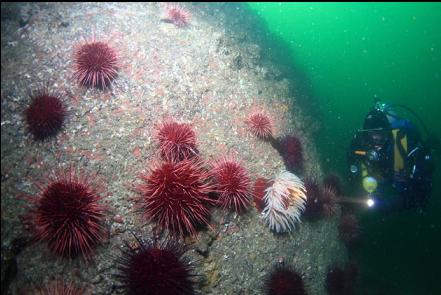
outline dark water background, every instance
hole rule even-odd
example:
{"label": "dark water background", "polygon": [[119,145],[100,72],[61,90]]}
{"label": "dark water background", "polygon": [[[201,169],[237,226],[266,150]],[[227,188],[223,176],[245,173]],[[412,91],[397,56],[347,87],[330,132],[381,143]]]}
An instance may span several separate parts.
{"label": "dark water background", "polygon": [[[344,177],[346,173],[346,152],[354,131],[362,125],[365,116],[375,98],[408,106],[420,115],[430,130],[441,139],[441,3],[249,3],[249,8],[262,19],[268,33],[264,50],[278,56],[279,61],[291,67],[287,72],[288,77],[298,81],[299,100],[312,116],[321,121],[321,128],[315,135],[324,170],[337,172]],[[434,190],[425,212],[408,211],[384,216],[373,210],[360,213],[363,229],[363,238],[360,247],[351,254],[360,265],[360,276],[357,283],[359,294],[441,294],[440,280],[441,204],[441,158],[438,153],[436,157],[438,166],[434,178]]]}

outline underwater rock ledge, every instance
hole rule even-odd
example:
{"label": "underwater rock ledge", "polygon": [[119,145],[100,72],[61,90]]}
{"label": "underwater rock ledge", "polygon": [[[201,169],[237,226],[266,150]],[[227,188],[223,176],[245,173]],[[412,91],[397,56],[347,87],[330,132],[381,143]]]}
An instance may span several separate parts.
{"label": "underwater rock ledge", "polygon": [[[278,78],[277,65],[263,66],[260,53],[263,49],[243,38],[250,26],[237,26],[233,32],[224,28],[228,8],[216,7],[207,13],[211,6],[181,4],[191,14],[186,26],[177,26],[171,21],[163,21],[167,7],[159,3],[68,3],[32,4],[26,3],[7,10],[20,15],[2,18],[2,111],[1,137],[2,177],[2,283],[5,257],[10,255],[13,242],[29,235],[24,218],[26,201],[20,195],[37,195],[35,184],[44,183],[52,170],[72,165],[96,172],[105,186],[103,202],[109,209],[104,223],[107,233],[104,242],[96,247],[93,262],[59,259],[51,254],[44,243],[25,245],[16,254],[17,271],[15,276],[9,279],[9,293],[14,294],[31,287],[29,283],[47,283],[53,279],[61,277],[87,287],[95,294],[115,294],[115,262],[125,241],[133,240],[132,232],[151,238],[157,231],[154,223],[146,224],[135,211],[135,194],[132,189],[140,175],[158,155],[158,143],[155,138],[155,124],[170,116],[180,123],[190,123],[197,137],[199,156],[208,163],[230,152],[239,157],[250,174],[252,183],[259,177],[272,178],[285,169],[283,159],[269,142],[258,139],[248,132],[245,120],[253,108],[264,108],[274,119],[274,136],[279,138],[292,133],[302,141],[304,162],[299,178],[313,177],[320,179],[322,175],[316,149],[311,137],[314,126],[290,95],[290,80]],[[212,208],[210,228],[199,231],[197,238],[184,239],[192,249],[189,254],[197,262],[197,288],[204,294],[263,294],[263,280],[274,264],[282,261],[291,265],[302,274],[308,294],[325,294],[324,285],[328,265],[346,261],[346,250],[338,238],[338,216],[311,223],[304,220],[291,234],[276,235],[266,226],[255,207],[251,206],[244,215]],[[119,73],[108,89],[85,88],[74,80],[73,53],[77,44],[94,38],[105,41],[118,50]],[[46,83],[50,89],[61,91],[66,101],[68,114],[63,128],[55,138],[36,142],[28,130],[23,114],[29,102],[28,91],[39,87]],[[247,21],[249,12],[242,9],[243,21]]]}

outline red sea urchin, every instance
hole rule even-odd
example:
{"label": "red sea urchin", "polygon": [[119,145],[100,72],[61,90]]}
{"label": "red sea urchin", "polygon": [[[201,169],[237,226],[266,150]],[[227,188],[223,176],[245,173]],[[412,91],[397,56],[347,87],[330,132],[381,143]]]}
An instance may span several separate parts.
{"label": "red sea urchin", "polygon": [[188,25],[190,21],[191,17],[191,16],[190,12],[189,12],[180,6],[176,5],[171,5],[167,6],[166,10],[167,18],[166,16],[167,21],[172,23],[179,27],[184,27]]}
{"label": "red sea urchin", "polygon": [[229,157],[225,157],[217,161],[213,166],[212,172],[214,177],[214,181],[216,186],[216,191],[219,197],[218,200],[219,205],[224,209],[233,209],[238,213],[243,211],[250,205],[250,185],[251,183],[249,175],[246,169],[241,162],[234,157],[230,156]]}
{"label": "red sea urchin", "polygon": [[120,288],[126,289],[128,294],[148,294],[155,295],[194,294],[194,281],[192,280],[194,267],[185,256],[187,250],[184,245],[172,240],[168,240],[162,243],[150,241],[144,241],[137,238],[137,242],[131,245],[126,243],[127,250],[122,250],[123,254],[117,261],[119,272],[116,278],[121,282]]}
{"label": "red sea urchin", "polygon": [[104,240],[104,234],[105,230],[103,223],[105,207],[99,204],[100,199],[98,187],[92,185],[89,175],[81,175],[72,171],[65,171],[57,174],[51,181],[47,187],[42,189],[37,198],[29,198],[33,206],[28,215],[35,240],[46,242],[50,251],[58,256],[69,258],[73,258],[80,255],[87,260],[89,260],[95,246]]}
{"label": "red sea urchin", "polygon": [[283,264],[277,264],[275,268],[269,275],[265,280],[264,290],[266,295],[302,295],[306,294],[304,283],[301,275],[289,267],[282,263]]}
{"label": "red sea urchin", "polygon": [[25,113],[26,121],[30,132],[36,140],[43,140],[55,136],[62,128],[67,115],[66,107],[61,98],[61,95],[57,93],[50,93],[46,88],[35,92],[31,96],[31,103]]}
{"label": "red sea urchin", "polygon": [[94,42],[86,43],[77,47],[74,53],[75,69],[74,75],[80,85],[87,87],[95,87],[101,89],[108,88],[113,80],[117,77],[118,67],[118,59],[116,51],[107,44],[103,42],[93,41]]}
{"label": "red sea urchin", "polygon": [[167,119],[156,126],[157,131],[156,133],[156,137],[160,145],[161,156],[164,160],[171,161],[178,161],[191,158],[198,154],[197,147],[196,135],[189,124],[178,123],[171,119]]}
{"label": "red sea urchin", "polygon": [[162,229],[166,229],[174,236],[183,236],[187,234],[194,236],[196,232],[195,226],[208,224],[209,211],[208,206],[214,202],[207,196],[213,190],[212,185],[208,182],[210,173],[203,168],[202,162],[186,159],[179,162],[164,162],[153,165],[150,173],[141,175],[142,184],[137,187],[139,195],[138,204],[140,208],[140,212],[144,215],[146,219],[157,222]]}
{"label": "red sea urchin", "polygon": [[250,116],[244,121],[247,125],[250,132],[257,137],[264,140],[267,140],[273,137],[273,122],[270,116],[264,112],[262,111],[255,111],[250,114]]}

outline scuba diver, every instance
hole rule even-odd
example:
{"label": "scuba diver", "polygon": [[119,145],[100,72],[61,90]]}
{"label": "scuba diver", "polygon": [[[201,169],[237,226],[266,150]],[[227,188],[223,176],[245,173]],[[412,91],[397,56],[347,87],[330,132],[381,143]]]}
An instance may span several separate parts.
{"label": "scuba diver", "polygon": [[400,109],[408,111],[417,118],[427,134],[427,130],[422,121],[413,111],[402,105],[391,105],[377,101],[364,120],[363,129],[357,131],[353,138],[348,156],[350,179],[358,184],[367,195],[366,202],[369,207],[375,206],[385,210],[391,210],[423,207],[431,193],[432,185],[432,176],[434,168],[433,159],[431,151],[433,144],[428,141],[423,141],[417,127],[409,121],[398,116],[396,111]]}

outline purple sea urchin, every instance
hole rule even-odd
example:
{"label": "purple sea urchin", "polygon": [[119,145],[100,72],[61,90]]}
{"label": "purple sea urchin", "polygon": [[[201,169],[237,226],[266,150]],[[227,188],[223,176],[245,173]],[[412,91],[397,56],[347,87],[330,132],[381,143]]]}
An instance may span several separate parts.
{"label": "purple sea urchin", "polygon": [[60,172],[52,178],[49,185],[42,189],[37,198],[28,197],[33,206],[27,216],[36,241],[46,242],[50,251],[56,255],[68,258],[73,258],[79,255],[89,261],[94,247],[104,240],[104,235],[105,229],[103,225],[105,208],[100,202],[99,188],[91,184],[90,176],[79,174],[71,170]]}
{"label": "purple sea urchin", "polygon": [[304,163],[303,154],[303,148],[299,138],[292,135],[288,135],[280,139],[278,147],[279,147],[279,152],[283,159],[287,170],[291,172],[295,172],[300,171],[303,167]]}
{"label": "purple sea urchin", "polygon": [[304,184],[305,184],[305,188],[307,192],[307,200],[305,208],[304,216],[309,220],[314,220],[318,219],[322,217],[323,211],[323,205],[321,201],[321,190],[316,180],[312,179],[307,179]]}
{"label": "purple sea urchin", "polygon": [[150,241],[144,241],[137,238],[136,242],[133,244],[126,243],[126,250],[122,250],[122,255],[117,261],[119,272],[117,277],[121,284],[120,287],[128,291],[128,294],[150,294],[155,295],[194,294],[194,288],[193,273],[194,267],[185,256],[187,250],[184,245],[172,240],[168,240],[162,243]]}
{"label": "purple sea urchin", "polygon": [[266,295],[305,295],[306,292],[302,276],[300,274],[284,264],[277,264],[273,271],[269,274],[265,280],[264,290]]}
{"label": "purple sea urchin", "polygon": [[337,209],[337,199],[334,192],[332,188],[328,187],[329,186],[320,187],[316,181],[311,179],[305,180],[305,187],[307,191],[307,200],[305,212],[305,217],[311,220],[315,220],[324,217],[330,217],[334,215]]}
{"label": "purple sea urchin", "polygon": [[31,103],[26,110],[25,116],[29,131],[33,135],[36,140],[43,140],[55,136],[62,128],[67,115],[67,110],[65,105],[61,98],[61,95],[57,93],[50,93],[46,88],[36,92],[31,95]]}

